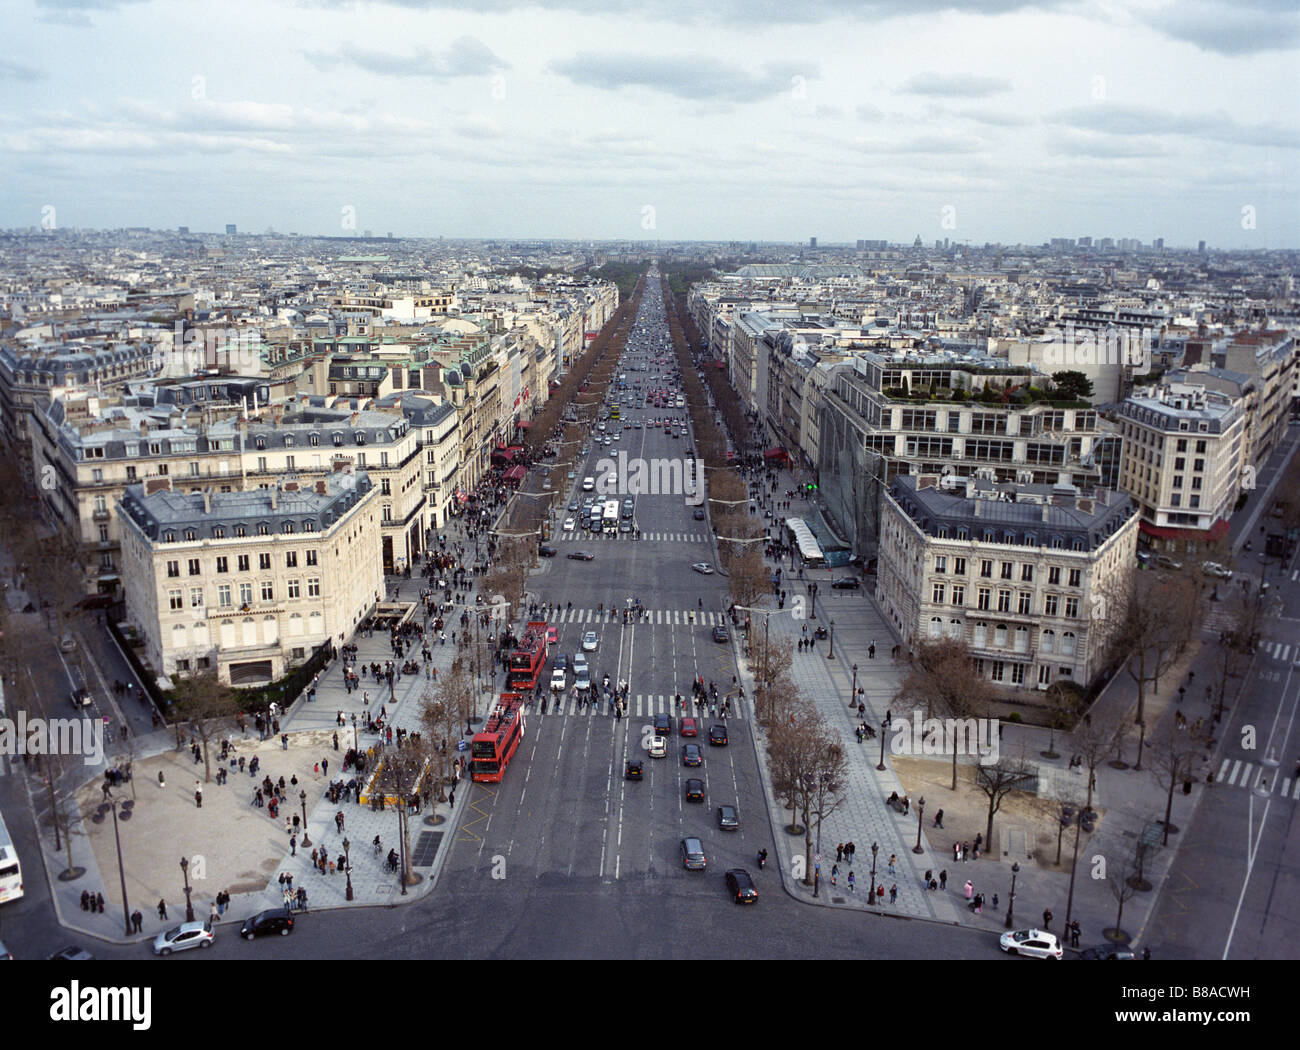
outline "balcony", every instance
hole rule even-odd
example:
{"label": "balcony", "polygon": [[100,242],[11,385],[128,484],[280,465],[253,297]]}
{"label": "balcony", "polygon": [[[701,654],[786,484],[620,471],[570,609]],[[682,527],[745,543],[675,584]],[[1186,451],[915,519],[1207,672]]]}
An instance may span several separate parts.
{"label": "balcony", "polygon": [[111,511],[107,509],[97,510],[92,511],[92,522],[108,522],[111,518]]}

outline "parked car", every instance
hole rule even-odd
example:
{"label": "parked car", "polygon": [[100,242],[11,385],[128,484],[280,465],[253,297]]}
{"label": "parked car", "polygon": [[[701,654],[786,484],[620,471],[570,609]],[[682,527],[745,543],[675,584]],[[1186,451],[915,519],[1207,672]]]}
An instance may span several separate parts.
{"label": "parked car", "polygon": [[48,957],[49,961],[87,961],[94,960],[95,957],[84,949],[77,945],[70,945],[59,950]]}
{"label": "parked car", "polygon": [[1055,934],[1032,928],[1004,933],[1000,936],[999,945],[1004,952],[1013,955],[1024,955],[1029,957],[1060,960],[1063,955],[1063,950]]}
{"label": "parked car", "polygon": [[1207,562],[1202,566],[1204,574],[1220,579],[1231,579],[1234,575],[1232,571],[1220,564],[1215,562]]}
{"label": "parked car", "polygon": [[686,837],[681,840],[681,852],[683,867],[688,870],[706,870],[707,862],[701,841],[695,837]]}
{"label": "parked car", "polygon": [[1182,563],[1165,555],[1158,555],[1155,560],[1158,567],[1170,570],[1180,570],[1182,567]]}
{"label": "parked car", "polygon": [[64,653],[70,653],[76,650],[77,644],[75,637],[69,633],[64,633],[61,638],[59,644],[60,650]]}
{"label": "parked car", "polygon": [[726,872],[725,879],[729,894],[736,903],[747,904],[756,903],[758,894],[751,877],[745,869],[732,869]]}
{"label": "parked car", "polygon": [[240,937],[250,940],[260,936],[273,935],[287,936],[293,931],[295,920],[282,909],[272,909],[257,914],[245,920],[241,926]]}
{"label": "parked car", "polygon": [[151,945],[154,954],[166,956],[178,951],[194,948],[208,948],[215,937],[210,922],[185,922],[171,929],[158,934]]}
{"label": "parked car", "polygon": [[702,508],[698,508],[694,511],[693,516],[694,520],[699,521],[705,520],[705,513]]}

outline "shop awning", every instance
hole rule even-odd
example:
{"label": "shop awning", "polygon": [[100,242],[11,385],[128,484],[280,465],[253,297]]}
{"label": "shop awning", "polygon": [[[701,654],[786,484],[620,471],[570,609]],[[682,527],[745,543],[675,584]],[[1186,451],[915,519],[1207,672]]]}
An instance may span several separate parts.
{"label": "shop awning", "polygon": [[516,465],[505,472],[504,479],[510,481],[518,481],[523,479],[526,474],[526,469],[521,465]]}
{"label": "shop awning", "polygon": [[1140,533],[1157,539],[1194,542],[1217,542],[1227,535],[1230,523],[1225,519],[1220,519],[1208,530],[1156,526],[1145,521],[1140,522]]}

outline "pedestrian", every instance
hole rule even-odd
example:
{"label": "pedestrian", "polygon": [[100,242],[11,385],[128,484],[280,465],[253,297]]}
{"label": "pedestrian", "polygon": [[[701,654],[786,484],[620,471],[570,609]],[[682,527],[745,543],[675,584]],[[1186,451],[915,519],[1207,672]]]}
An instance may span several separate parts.
{"label": "pedestrian", "polygon": [[855,873],[850,869],[847,879],[848,890],[851,894],[855,889]]}
{"label": "pedestrian", "polygon": [[973,884],[970,880],[966,880],[964,887],[964,897],[969,901],[973,897],[974,891]]}
{"label": "pedestrian", "polygon": [[209,922],[214,925],[218,922],[220,915],[215,900],[211,904],[210,909]]}
{"label": "pedestrian", "polygon": [[328,776],[328,759],[324,757],[321,761],[321,767],[323,775]]}
{"label": "pedestrian", "polygon": [[877,904],[883,904],[883,899],[885,894],[885,890],[882,883],[876,889]]}
{"label": "pedestrian", "polygon": [[449,792],[449,799],[448,803],[449,807],[454,807],[454,802],[455,792],[453,787]]}
{"label": "pedestrian", "polygon": [[954,841],[953,848],[953,856],[954,862],[959,862],[961,859],[961,850],[960,843]]}
{"label": "pedestrian", "polygon": [[836,861],[838,862],[843,860],[844,849],[844,845],[842,844],[837,844],[836,851]]}
{"label": "pedestrian", "polygon": [[157,906],[158,913],[161,920],[166,921],[168,917],[165,899],[160,899]]}
{"label": "pedestrian", "polygon": [[888,863],[888,870],[891,876],[896,874],[896,863],[897,859],[895,854],[891,854]]}
{"label": "pedestrian", "polygon": [[1081,933],[1080,923],[1075,918],[1070,925],[1070,933],[1071,947],[1078,948],[1080,943]]}
{"label": "pedestrian", "polygon": [[933,879],[933,875],[932,870],[927,869],[923,879],[923,888],[928,890]]}
{"label": "pedestrian", "polygon": [[336,752],[340,750],[339,738],[337,732],[333,732],[333,747]]}
{"label": "pedestrian", "polygon": [[80,898],[81,910],[85,911],[89,911],[89,891],[83,890]]}
{"label": "pedestrian", "polygon": [[1043,915],[1043,930],[1050,930],[1050,926],[1053,916],[1050,908],[1044,910]]}
{"label": "pedestrian", "polygon": [[143,914],[137,909],[131,914],[131,919],[134,933],[142,933]]}
{"label": "pedestrian", "polygon": [[200,782],[196,780],[194,794],[197,809],[202,807],[202,791]]}
{"label": "pedestrian", "polygon": [[290,835],[291,856],[296,856],[296,851],[297,839],[296,835]]}
{"label": "pedestrian", "polygon": [[165,788],[165,778],[164,773],[161,769],[158,774],[158,780],[160,789]]}
{"label": "pedestrian", "polygon": [[936,813],[934,819],[934,827],[942,829],[943,827],[943,818],[944,812],[941,807]]}
{"label": "pedestrian", "polygon": [[890,903],[892,904],[896,903],[897,894],[898,890],[896,884],[892,884],[890,890]]}

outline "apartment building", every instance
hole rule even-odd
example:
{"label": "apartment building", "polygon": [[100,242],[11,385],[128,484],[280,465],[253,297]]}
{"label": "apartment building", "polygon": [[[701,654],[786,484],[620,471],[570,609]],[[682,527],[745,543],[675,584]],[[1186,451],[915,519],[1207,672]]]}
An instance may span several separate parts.
{"label": "apartment building", "polygon": [[1110,626],[1120,619],[1110,606],[1134,570],[1139,517],[1128,496],[1099,489],[1086,496],[1074,486],[998,483],[986,468],[979,477],[949,480],[938,474],[896,477],[889,485],[882,505],[876,597],[908,645],[944,638],[963,640],[975,658],[978,674],[1010,689],[1044,689],[1060,678],[1086,687],[1101,667]]}
{"label": "apartment building", "polygon": [[380,561],[378,491],[364,472],[340,471],[300,489],[295,481],[237,493],[182,493],[171,488],[166,478],[128,487],[119,505],[127,619],[144,641],[143,657],[157,673],[168,676],[214,670],[227,685],[254,685],[275,681],[326,641],[341,645],[383,594],[383,569]]}
{"label": "apartment building", "polygon": [[[1125,399],[1116,416],[1124,444],[1119,487],[1133,497],[1140,511],[1143,543],[1165,550],[1191,549],[1223,537],[1243,484],[1243,469],[1249,465],[1248,414],[1245,400],[1224,389],[1231,374],[1211,376],[1207,372],[1187,374],[1188,382],[1166,382]],[[1202,383],[1216,380],[1222,389],[1211,389]]]}
{"label": "apartment building", "polygon": [[1214,363],[1227,370],[1244,374],[1254,379],[1257,392],[1248,409],[1249,440],[1246,461],[1257,468],[1261,468],[1286,431],[1292,407],[1292,393],[1300,373],[1300,361],[1294,336],[1283,330],[1240,331],[1229,340],[1220,353],[1212,354]]}

